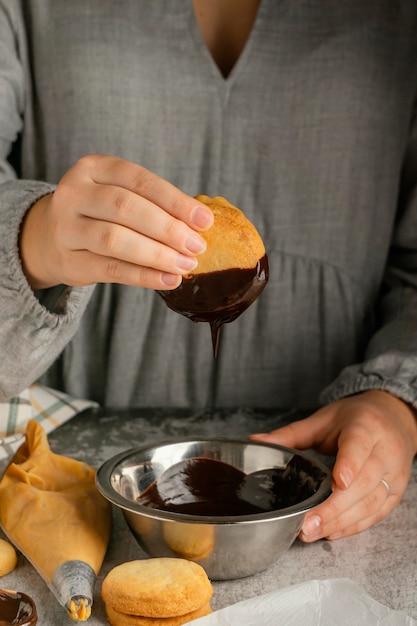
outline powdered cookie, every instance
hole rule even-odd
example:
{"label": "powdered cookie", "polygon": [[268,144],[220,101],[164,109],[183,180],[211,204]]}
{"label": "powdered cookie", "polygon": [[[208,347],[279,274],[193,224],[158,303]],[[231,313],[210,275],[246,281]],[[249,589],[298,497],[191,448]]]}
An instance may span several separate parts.
{"label": "powdered cookie", "polygon": [[210,605],[206,604],[205,606],[190,613],[181,616],[164,618],[156,618],[127,615],[116,611],[108,605],[105,605],[108,620],[112,626],[180,626],[198,618],[210,614],[212,611]]}
{"label": "powdered cookie", "polygon": [[196,610],[208,604],[213,594],[213,589],[205,571],[201,566],[191,561],[177,558],[151,558],[143,560],[137,560],[124,563],[112,569],[105,578],[102,585],[102,597],[105,603],[120,613],[155,618],[181,616]]}
{"label": "powdered cookie", "polygon": [[17,563],[17,554],[15,549],[12,544],[7,541],[3,539],[0,539],[0,576],[3,576],[9,573],[16,567]]}

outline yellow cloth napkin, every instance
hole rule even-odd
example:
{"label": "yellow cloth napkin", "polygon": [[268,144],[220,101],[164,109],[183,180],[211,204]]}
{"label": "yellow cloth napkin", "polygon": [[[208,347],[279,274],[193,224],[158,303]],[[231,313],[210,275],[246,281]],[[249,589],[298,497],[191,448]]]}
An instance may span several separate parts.
{"label": "yellow cloth napkin", "polygon": [[[32,419],[40,423],[45,431],[49,433],[85,409],[98,406],[95,402],[85,399],[78,399],[64,393],[36,383],[7,403],[0,403],[0,438],[4,440],[0,442],[0,474],[1,476],[9,461],[21,444],[28,422]],[[21,434],[20,438],[12,436],[17,434]]]}

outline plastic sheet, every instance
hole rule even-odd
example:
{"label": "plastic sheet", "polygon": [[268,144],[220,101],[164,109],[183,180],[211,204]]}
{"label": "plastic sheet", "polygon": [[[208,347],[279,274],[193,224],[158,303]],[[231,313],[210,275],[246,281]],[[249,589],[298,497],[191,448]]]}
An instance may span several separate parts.
{"label": "plastic sheet", "polygon": [[367,594],[359,585],[349,579],[328,579],[326,580],[312,580],[243,601],[225,608],[192,622],[193,626],[273,626],[283,624],[287,626],[417,626],[417,622],[402,611],[395,611],[378,602]]}

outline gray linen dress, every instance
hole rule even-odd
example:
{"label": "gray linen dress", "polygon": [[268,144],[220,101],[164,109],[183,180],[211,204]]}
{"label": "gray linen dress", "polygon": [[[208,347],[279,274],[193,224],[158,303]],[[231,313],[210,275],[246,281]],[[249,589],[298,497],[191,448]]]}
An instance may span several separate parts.
{"label": "gray linen dress", "polygon": [[[367,389],[385,389],[417,406],[417,266],[416,131],[413,125],[417,80],[417,3],[413,0],[346,1],[263,0],[248,43],[228,79],[223,78],[205,46],[189,2],[184,0],[0,0],[0,402],[8,399],[36,380],[107,405],[313,407]],[[146,166],[190,194],[224,195],[253,221],[264,239],[270,263],[270,282],[258,301],[235,322],[223,328],[217,362],[213,360],[209,328],[169,311],[156,293],[144,289],[102,284],[85,288],[60,287],[33,294],[21,270],[17,246],[20,222],[31,204],[51,189],[70,166],[85,153],[110,153]]]}

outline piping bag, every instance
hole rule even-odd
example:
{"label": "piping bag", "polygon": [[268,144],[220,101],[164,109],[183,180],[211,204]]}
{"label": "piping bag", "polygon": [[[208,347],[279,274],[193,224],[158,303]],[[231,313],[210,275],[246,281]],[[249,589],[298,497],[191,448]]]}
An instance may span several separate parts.
{"label": "piping bag", "polygon": [[30,420],[27,425],[26,440],[17,451],[6,469],[0,482],[0,525],[10,540],[23,554],[44,580],[56,598],[74,621],[86,621],[91,614],[95,581],[104,559],[110,537],[112,518],[111,506],[98,491],[95,485],[95,470],[87,464],[52,452],[45,432],[38,422]]}

